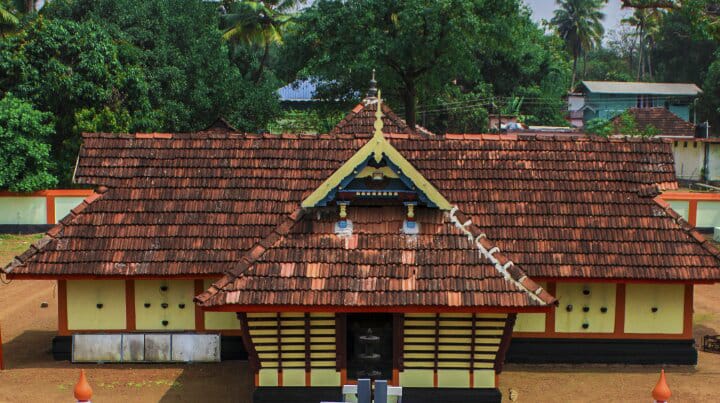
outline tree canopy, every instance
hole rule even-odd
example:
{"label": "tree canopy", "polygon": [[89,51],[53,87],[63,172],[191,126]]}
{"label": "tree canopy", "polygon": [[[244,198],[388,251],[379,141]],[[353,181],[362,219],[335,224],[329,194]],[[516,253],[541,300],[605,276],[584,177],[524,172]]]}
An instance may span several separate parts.
{"label": "tree canopy", "polygon": [[12,191],[23,192],[52,187],[57,184],[57,180],[50,172],[51,167],[49,137],[55,132],[50,122],[51,114],[37,111],[29,103],[17,98],[11,94],[7,94],[4,98],[0,99],[0,188],[6,188]]}
{"label": "tree canopy", "polygon": [[[720,55],[718,51],[720,9],[710,0],[623,0],[634,12],[618,29],[604,33],[602,8],[608,0],[561,0],[551,3],[557,8],[551,21],[537,24],[522,0],[223,0],[219,3],[200,0],[52,0],[37,12],[35,0],[0,0],[0,100],[14,110],[24,110],[51,130],[31,139],[39,145],[32,157],[14,155],[26,168],[13,167],[14,172],[43,172],[33,180],[16,179],[23,190],[34,190],[55,183],[68,187],[83,131],[190,131],[203,129],[221,115],[242,131],[326,131],[364,95],[373,70],[387,99],[411,126],[418,123],[438,133],[486,131],[492,115],[512,114],[527,124],[566,125],[566,95],[580,77],[594,80],[695,82],[705,91],[694,109],[701,120],[709,120],[712,127],[720,127]],[[311,78],[321,84],[317,96],[325,100],[308,110],[281,109],[276,89],[301,78]],[[21,139],[28,137],[7,121],[2,129]],[[8,152],[27,152],[17,146]]]}

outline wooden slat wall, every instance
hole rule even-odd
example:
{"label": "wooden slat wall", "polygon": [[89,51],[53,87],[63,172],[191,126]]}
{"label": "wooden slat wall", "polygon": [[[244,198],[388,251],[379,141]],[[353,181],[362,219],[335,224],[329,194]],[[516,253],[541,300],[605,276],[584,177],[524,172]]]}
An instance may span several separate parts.
{"label": "wooden slat wall", "polygon": [[261,368],[290,369],[288,368],[309,370],[313,368],[335,369],[336,365],[335,326],[335,316],[331,313],[290,313],[248,313],[248,328],[259,359]]}
{"label": "wooden slat wall", "polygon": [[492,369],[502,336],[506,318],[504,314],[493,315],[475,314],[406,314],[404,323],[403,340],[403,361],[405,369],[466,369],[470,371],[476,369]]}

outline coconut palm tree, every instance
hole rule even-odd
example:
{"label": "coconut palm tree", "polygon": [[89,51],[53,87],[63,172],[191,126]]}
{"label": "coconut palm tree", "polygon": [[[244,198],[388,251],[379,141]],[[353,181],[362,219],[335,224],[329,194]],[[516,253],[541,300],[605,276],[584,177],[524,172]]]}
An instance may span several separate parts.
{"label": "coconut palm tree", "polygon": [[651,80],[653,76],[652,57],[652,52],[655,46],[656,38],[659,33],[660,25],[660,20],[663,14],[657,9],[636,9],[632,16],[623,19],[621,22],[634,28],[638,44],[638,57],[637,80],[644,80],[647,74]]}
{"label": "coconut palm tree", "polygon": [[231,12],[221,17],[226,30],[223,36],[227,41],[240,42],[262,48],[262,54],[259,66],[254,75],[255,82],[260,82],[264,70],[268,62],[271,44],[282,44],[283,38],[283,32],[292,19],[291,13],[306,0],[272,0],[258,1],[242,0],[230,5]]}
{"label": "coconut palm tree", "polygon": [[4,37],[6,33],[13,32],[19,24],[19,20],[12,11],[11,5],[6,1],[0,0],[0,37]]}
{"label": "coconut palm tree", "polygon": [[577,63],[579,58],[585,55],[588,51],[601,42],[604,33],[604,29],[602,25],[605,15],[601,11],[602,7],[605,2],[602,0],[556,0],[559,7],[554,13],[551,24],[555,25],[560,36],[565,42],[568,49],[571,53],[573,58],[573,70],[571,88],[574,88],[577,77]]}

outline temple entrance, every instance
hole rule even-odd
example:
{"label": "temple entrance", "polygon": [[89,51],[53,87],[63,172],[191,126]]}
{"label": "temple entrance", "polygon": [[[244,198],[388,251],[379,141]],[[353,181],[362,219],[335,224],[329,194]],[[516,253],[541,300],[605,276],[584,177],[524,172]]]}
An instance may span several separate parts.
{"label": "temple entrance", "polygon": [[361,378],[392,380],[393,358],[393,314],[374,314],[347,314],[347,378],[355,380]]}

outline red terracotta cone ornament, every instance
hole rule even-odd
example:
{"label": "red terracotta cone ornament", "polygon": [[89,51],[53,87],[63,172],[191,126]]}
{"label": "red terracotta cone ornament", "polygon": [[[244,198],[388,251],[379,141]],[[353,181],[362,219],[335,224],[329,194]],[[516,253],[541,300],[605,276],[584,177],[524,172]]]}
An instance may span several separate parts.
{"label": "red terracotta cone ornament", "polygon": [[74,395],[78,402],[85,402],[90,403],[92,395],[92,389],[87,380],[85,373],[83,369],[81,369],[79,379],[74,389]]}
{"label": "red terracotta cone ornament", "polygon": [[655,403],[667,403],[671,395],[671,391],[667,384],[665,375],[664,370],[661,370],[661,374],[659,379],[656,385],[652,391],[652,396]]}

